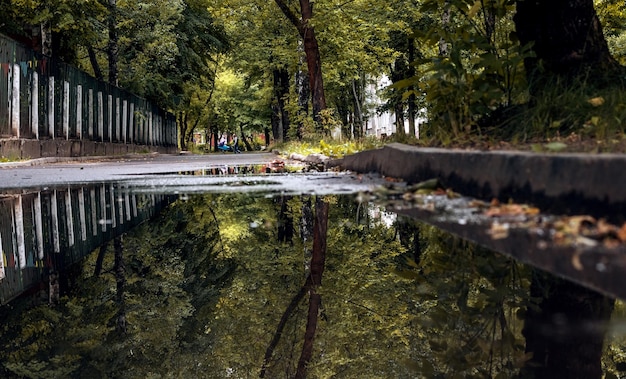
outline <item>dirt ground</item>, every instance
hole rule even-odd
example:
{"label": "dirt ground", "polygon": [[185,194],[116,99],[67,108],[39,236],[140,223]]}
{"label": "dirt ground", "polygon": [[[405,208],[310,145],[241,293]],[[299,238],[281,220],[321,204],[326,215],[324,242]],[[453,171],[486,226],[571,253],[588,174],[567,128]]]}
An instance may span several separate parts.
{"label": "dirt ground", "polygon": [[496,141],[485,138],[477,138],[465,141],[454,141],[451,145],[429,144],[432,147],[441,147],[485,151],[499,150],[516,151],[550,152],[559,153],[557,152],[595,153],[614,153],[621,154],[626,153],[626,136],[614,138],[600,139],[590,138],[574,133],[564,137],[560,136],[545,140],[533,140],[521,142]]}

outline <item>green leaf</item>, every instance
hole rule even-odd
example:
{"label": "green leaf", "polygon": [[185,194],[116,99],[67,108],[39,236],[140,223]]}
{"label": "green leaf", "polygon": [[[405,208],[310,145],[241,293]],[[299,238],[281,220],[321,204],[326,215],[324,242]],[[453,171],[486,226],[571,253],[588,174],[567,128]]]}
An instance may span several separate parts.
{"label": "green leaf", "polygon": [[564,150],[568,146],[564,143],[560,142],[552,142],[544,145],[547,150],[552,152],[556,152]]}

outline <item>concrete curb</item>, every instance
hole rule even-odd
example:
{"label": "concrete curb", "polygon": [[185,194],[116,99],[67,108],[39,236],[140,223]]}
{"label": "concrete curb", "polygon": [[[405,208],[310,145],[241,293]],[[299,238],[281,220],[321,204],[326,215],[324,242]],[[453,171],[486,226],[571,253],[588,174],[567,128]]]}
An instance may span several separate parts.
{"label": "concrete curb", "polygon": [[563,214],[589,214],[616,222],[626,222],[626,155],[610,154],[548,154],[502,151],[472,151],[431,148],[422,148],[394,143],[380,149],[361,152],[341,159],[328,162],[329,166],[363,173],[372,172],[414,183],[434,178],[438,179],[442,187],[451,189],[464,195],[489,200],[496,198],[503,202],[510,201],[532,203],[548,213]]}

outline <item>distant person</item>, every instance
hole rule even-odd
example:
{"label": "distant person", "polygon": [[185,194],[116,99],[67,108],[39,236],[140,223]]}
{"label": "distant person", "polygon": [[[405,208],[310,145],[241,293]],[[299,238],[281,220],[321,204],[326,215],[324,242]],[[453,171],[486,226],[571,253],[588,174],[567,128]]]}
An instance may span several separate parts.
{"label": "distant person", "polygon": [[223,134],[219,141],[218,145],[218,149],[225,153],[227,151],[231,148],[227,145],[226,144],[226,138]]}
{"label": "distant person", "polygon": [[239,143],[237,135],[234,135],[233,138],[232,142],[232,146],[234,153],[238,154],[242,152],[239,149]]}

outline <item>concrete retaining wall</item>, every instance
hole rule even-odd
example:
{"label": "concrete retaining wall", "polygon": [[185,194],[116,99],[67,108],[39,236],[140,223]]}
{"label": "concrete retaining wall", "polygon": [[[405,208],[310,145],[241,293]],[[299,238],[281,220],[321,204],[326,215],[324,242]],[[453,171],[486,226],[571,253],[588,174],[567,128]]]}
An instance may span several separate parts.
{"label": "concrete retaining wall", "polygon": [[73,157],[90,156],[114,156],[139,153],[156,152],[164,154],[173,154],[178,153],[178,149],[175,147],[140,145],[104,142],[98,142],[82,140],[42,140],[20,139],[0,139],[0,157],[12,160],[25,159]]}

